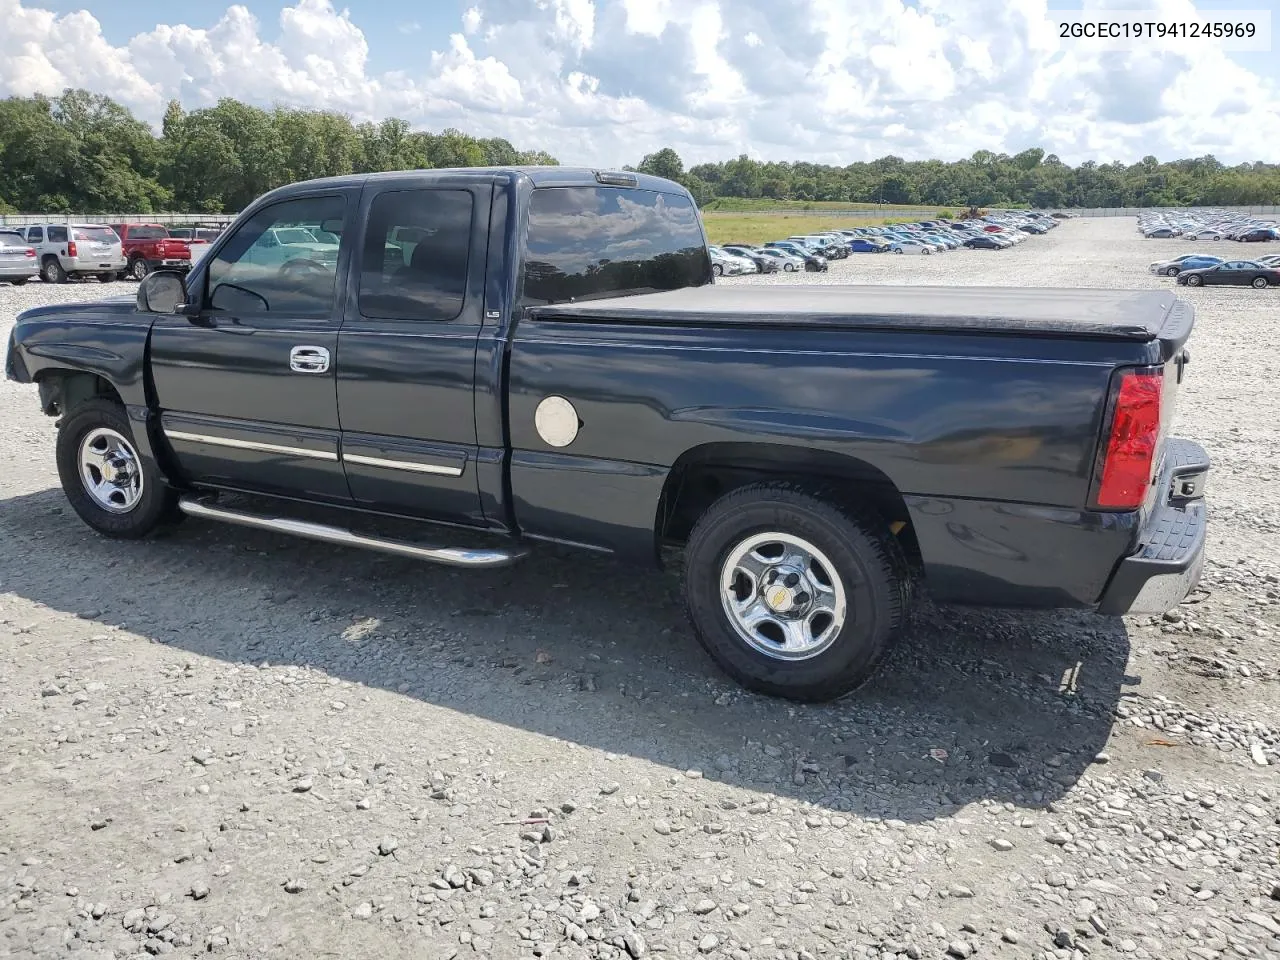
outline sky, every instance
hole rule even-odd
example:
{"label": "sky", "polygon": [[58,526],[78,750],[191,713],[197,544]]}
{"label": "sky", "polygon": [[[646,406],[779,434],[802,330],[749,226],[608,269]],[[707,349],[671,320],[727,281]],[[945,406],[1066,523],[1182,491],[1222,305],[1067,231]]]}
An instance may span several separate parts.
{"label": "sky", "polygon": [[563,162],[609,167],[638,163],[644,154],[671,145],[689,165],[735,157],[842,164],[892,154],[908,159],[959,159],[981,149],[1011,153],[1036,145],[1070,163],[1213,155],[1223,162],[1280,161],[1280,57],[1275,50],[1236,53],[1210,41],[1174,48],[1155,39],[1120,50],[1058,39],[1051,12],[1075,9],[1126,20],[1125,9],[1153,10],[1167,23],[1219,11],[1267,11],[1280,31],[1280,0],[906,0],[351,0],[248,0],[230,5],[222,0],[0,0],[0,95],[54,94],[71,85],[110,95],[156,126],[170,98],[193,110],[228,96],[267,107],[275,104],[342,111],[358,121],[398,115],[419,129],[458,128],[477,136],[503,136],[520,149],[545,149]]}

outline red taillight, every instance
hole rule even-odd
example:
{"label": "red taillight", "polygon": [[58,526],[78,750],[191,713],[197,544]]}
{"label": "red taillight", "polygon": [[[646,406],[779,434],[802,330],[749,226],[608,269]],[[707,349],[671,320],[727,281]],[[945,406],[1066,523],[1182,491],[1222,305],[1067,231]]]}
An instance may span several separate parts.
{"label": "red taillight", "polygon": [[1097,494],[1097,505],[1102,508],[1121,509],[1135,509],[1143,503],[1149,486],[1161,427],[1163,376],[1161,372],[1130,371],[1122,373]]}
{"label": "red taillight", "polygon": [[75,241],[68,241],[67,256],[73,258],[78,257],[77,248]]}
{"label": "red taillight", "polygon": [[25,256],[33,258],[36,256],[36,252],[34,248],[28,247],[25,252]]}

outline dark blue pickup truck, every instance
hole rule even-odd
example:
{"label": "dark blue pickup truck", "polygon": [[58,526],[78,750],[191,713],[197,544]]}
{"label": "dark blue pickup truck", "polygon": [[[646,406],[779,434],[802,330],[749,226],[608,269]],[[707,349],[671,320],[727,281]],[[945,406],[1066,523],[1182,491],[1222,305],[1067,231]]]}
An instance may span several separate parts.
{"label": "dark blue pickup truck", "polygon": [[[1166,436],[1187,363],[1194,310],[1168,292],[715,284],[700,219],[688,193],[675,183],[642,175],[567,168],[420,170],[290,184],[255,201],[186,277],[162,271],[146,278],[135,299],[33,309],[19,317],[7,347],[7,377],[38,385],[43,411],[58,418],[57,465],[66,495],[83,521],[109,537],[138,537],[186,514],[478,569],[509,563],[548,540],[651,565],[681,547],[689,613],[699,640],[727,673],[756,690],[809,701],[839,696],[866,680],[905,621],[917,581],[943,602],[1159,613],[1181,602],[1199,578],[1204,551],[1206,454],[1198,445]],[[426,522],[495,535],[490,545],[430,542],[420,535]],[[332,524],[309,518],[318,508],[343,517]]]}

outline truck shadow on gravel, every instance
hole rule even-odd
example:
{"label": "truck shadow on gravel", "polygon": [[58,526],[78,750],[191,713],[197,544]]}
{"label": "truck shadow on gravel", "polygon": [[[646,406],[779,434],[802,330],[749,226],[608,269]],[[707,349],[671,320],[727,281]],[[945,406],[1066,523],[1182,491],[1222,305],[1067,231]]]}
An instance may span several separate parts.
{"label": "truck shadow on gravel", "polygon": [[[424,723],[445,723],[436,706],[661,765],[655,777],[696,768],[711,779],[841,812],[913,822],[946,816],[964,804],[986,800],[1038,808],[1065,794],[1105,747],[1125,684],[1129,642],[1122,621],[1081,612],[1022,613],[922,606],[902,642],[867,688],[835,704],[797,705],[751,694],[724,677],[700,650],[685,619],[675,577],[624,567],[598,557],[542,551],[506,571],[466,572],[219,525],[188,522],[161,538],[140,542],[107,541],[85,528],[55,489],[0,502],[0,590],[84,619],[118,627],[177,650],[230,662],[309,666],[332,676],[420,701]],[[600,784],[576,782],[565,787],[587,796]]]}

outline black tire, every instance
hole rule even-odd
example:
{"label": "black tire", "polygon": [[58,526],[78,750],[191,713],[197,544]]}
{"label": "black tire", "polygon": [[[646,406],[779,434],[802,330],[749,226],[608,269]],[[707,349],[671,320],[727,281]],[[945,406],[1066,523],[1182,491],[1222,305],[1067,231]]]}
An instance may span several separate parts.
{"label": "black tire", "polygon": [[1180,270],[1176,267],[1168,267],[1165,272],[1166,276],[1172,277],[1176,277]]}
{"label": "black tire", "polygon": [[713,275],[718,277],[723,275],[723,266],[717,263],[712,265],[712,269]]}
{"label": "black tire", "polygon": [[133,279],[139,281],[143,280],[151,271],[148,263],[144,258],[138,257],[130,262],[128,268],[129,276]]}
{"label": "black tire", "polygon": [[29,278],[15,278],[10,280],[10,283],[14,286],[22,286],[27,283]]}
{"label": "black tire", "polygon": [[1263,289],[1268,286],[1268,281],[1266,277],[1260,277],[1255,277],[1251,284],[1254,288]]}
{"label": "black tire", "polygon": [[113,282],[116,278],[116,274],[113,272],[105,272],[97,274],[97,277],[100,283],[108,283]]}
{"label": "black tire", "polygon": [[41,277],[45,282],[61,284],[67,282],[67,275],[57,258],[52,256],[46,258],[42,264]]}
{"label": "black tire", "polygon": [[785,272],[796,272],[797,269],[794,263],[785,263],[784,268]]}
{"label": "black tire", "polygon": [[1188,277],[1186,282],[1188,286],[1201,286],[1203,282],[1202,278],[1197,275],[1192,275]]}
{"label": "black tire", "polygon": [[[687,610],[700,643],[716,663],[740,684],[761,693],[806,702],[828,701],[848,693],[866,682],[898,636],[910,608],[913,585],[911,573],[901,549],[880,515],[840,500],[838,494],[793,483],[764,482],[742,487],[717,500],[696,523],[687,545],[684,569]],[[825,648],[806,659],[784,660],[756,649],[737,631],[721,600],[721,572],[732,551],[750,537],[768,532],[799,538],[816,547],[825,556],[846,592],[847,619]]]}
{"label": "black tire", "polygon": [[56,447],[57,468],[64,493],[74,510],[86,524],[101,534],[118,539],[136,539],[148,535],[163,525],[179,520],[182,515],[177,508],[178,493],[167,485],[155,465],[146,459],[138,458],[137,463],[142,475],[142,490],[136,503],[127,513],[112,512],[100,506],[88,492],[80,470],[80,444],[90,432],[100,428],[112,430],[134,446],[133,431],[123,407],[113,400],[98,396],[77,406],[64,417],[60,424]]}

